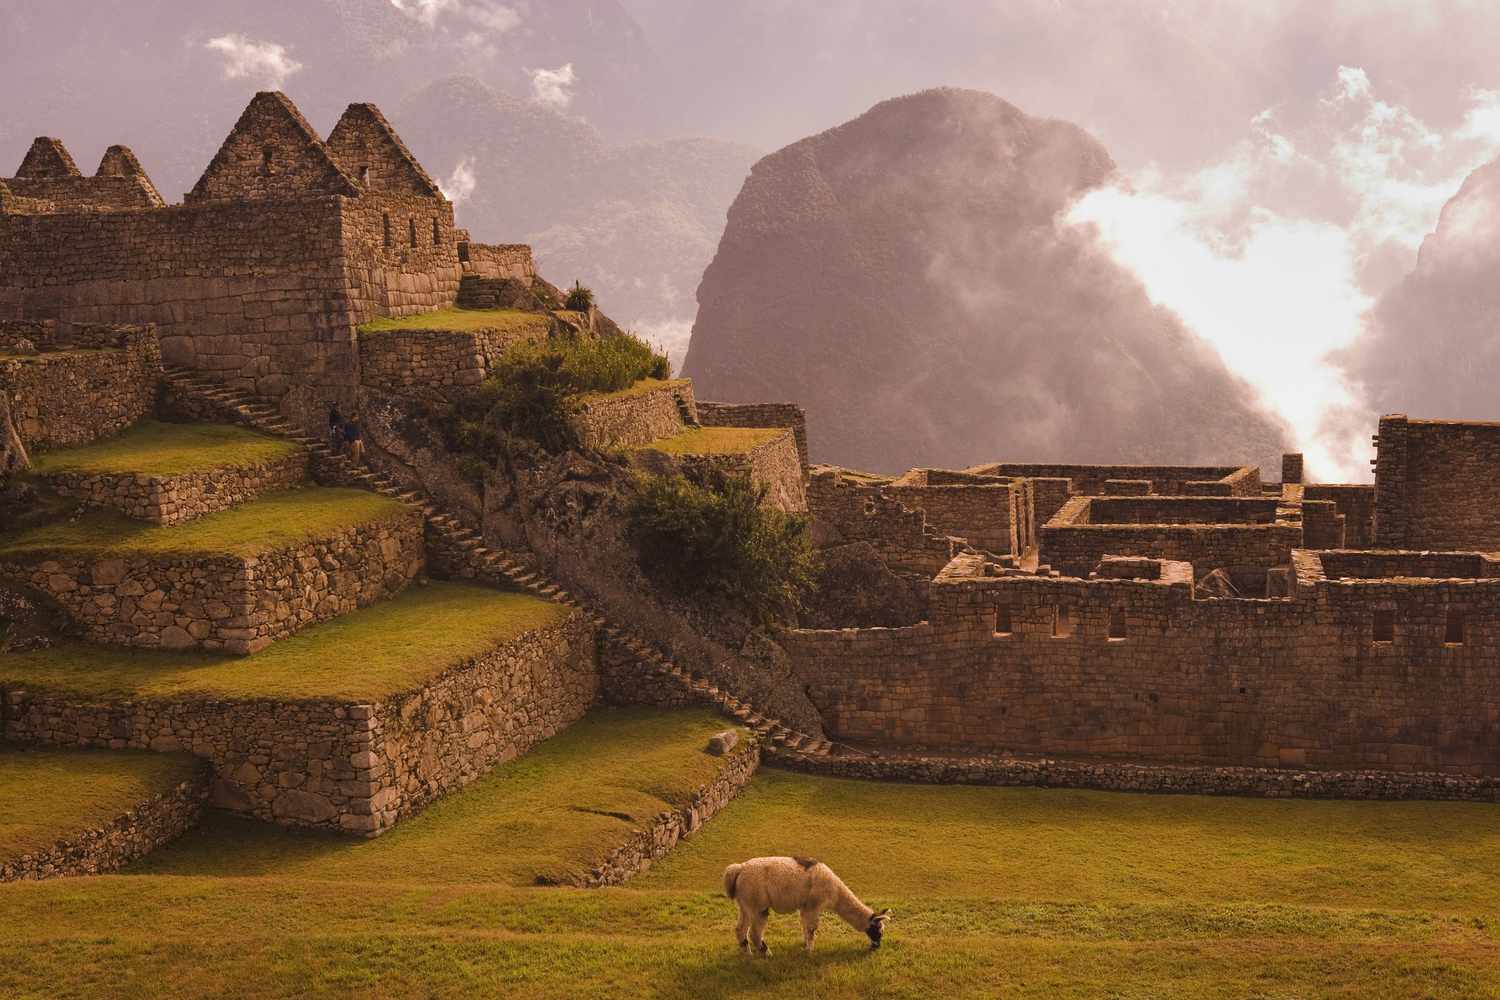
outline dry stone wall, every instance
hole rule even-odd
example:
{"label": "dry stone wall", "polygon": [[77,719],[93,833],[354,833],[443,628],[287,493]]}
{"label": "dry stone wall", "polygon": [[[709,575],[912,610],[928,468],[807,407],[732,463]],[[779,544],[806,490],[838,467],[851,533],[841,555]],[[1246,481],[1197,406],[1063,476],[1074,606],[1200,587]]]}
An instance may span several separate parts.
{"label": "dry stone wall", "polygon": [[[1020,488],[1018,482],[989,477],[975,477],[965,482],[945,481],[939,470],[912,470],[885,487],[885,493],[911,508],[920,509],[926,514],[928,525],[945,534],[965,538],[969,543],[997,554],[1007,554],[1018,551],[1017,527],[1011,519],[1016,506],[1012,493]],[[933,472],[940,473],[934,482]]]}
{"label": "dry stone wall", "polygon": [[171,475],[118,474],[63,472],[47,475],[48,483],[58,492],[90,506],[117,510],[133,518],[161,525],[173,525],[242,504],[262,494],[299,485],[306,479],[308,460],[306,453],[300,452],[272,461]]}
{"label": "dry stone wall", "polygon": [[[92,346],[44,352],[24,357],[7,357],[0,350],[0,391],[6,394],[18,435],[29,450],[38,452],[84,444],[119,432],[154,411],[161,364],[156,331],[149,328],[113,328],[113,347]],[[85,345],[101,344],[98,332],[83,335]],[[36,331],[46,348],[53,346],[45,327]]]}
{"label": "dry stone wall", "polygon": [[536,276],[531,247],[525,244],[487,245],[461,240],[458,244],[458,252],[464,275],[496,280],[511,279],[529,284]]}
{"label": "dry stone wall", "polygon": [[884,493],[882,483],[866,483],[845,475],[835,467],[814,469],[808,481],[807,491],[814,541],[820,548],[860,541],[869,542],[889,568],[896,572],[927,577],[935,576],[952,558],[955,546],[951,539],[928,526],[924,512],[907,507]]}
{"label": "dry stone wall", "polygon": [[1375,499],[1376,507],[1376,547],[1387,549],[1440,549],[1500,551],[1500,438],[1500,423],[1413,420],[1399,414],[1381,417],[1377,442]]}
{"label": "dry stone wall", "polygon": [[546,336],[544,328],[538,327],[536,332],[511,332],[498,329],[470,331],[408,330],[361,333],[359,340],[361,382],[363,386],[399,395],[413,395],[434,400],[451,401],[473,390],[481,384],[504,351],[513,344]]}
{"label": "dry stone wall", "polygon": [[166,699],[105,702],[61,691],[14,688],[0,690],[7,737],[15,742],[67,746],[186,750],[209,760],[214,767],[213,805],[283,825],[314,827],[373,837],[442,794],[464,786],[496,764],[523,753],[583,715],[597,694],[593,630],[578,613],[555,626],[533,631],[441,674],[417,690],[374,702]]}
{"label": "dry stone wall", "polygon": [[197,825],[208,793],[209,768],[201,767],[197,776],[140,803],[104,825],[78,832],[56,842],[47,849],[7,859],[0,857],[0,882],[102,874],[113,872],[165,845]]}
{"label": "dry stone wall", "polygon": [[792,403],[751,403],[747,404],[699,401],[696,406],[696,418],[702,426],[725,426],[755,428],[790,427],[793,431],[801,464],[806,468],[809,464],[805,414],[800,406]]}
{"label": "dry stone wall", "polygon": [[66,553],[0,556],[0,574],[27,582],[56,601],[92,641],[147,648],[220,650],[238,654],[252,653],[315,622],[327,620],[399,593],[423,568],[423,521],[419,512],[409,511],[258,556],[138,554],[98,558]]}
{"label": "dry stone wall", "polygon": [[695,405],[690,380],[672,380],[644,390],[628,390],[624,393],[585,397],[569,419],[582,446],[591,449],[624,449],[640,447],[658,439],[674,436],[684,429],[678,398],[690,409]]}

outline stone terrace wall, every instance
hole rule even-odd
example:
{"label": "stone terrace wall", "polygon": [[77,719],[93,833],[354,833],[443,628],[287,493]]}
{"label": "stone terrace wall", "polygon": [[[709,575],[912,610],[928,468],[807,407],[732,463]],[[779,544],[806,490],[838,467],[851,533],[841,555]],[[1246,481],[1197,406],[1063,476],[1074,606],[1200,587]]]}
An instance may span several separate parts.
{"label": "stone terrace wall", "polygon": [[[1203,484],[1211,482],[1227,482],[1227,495],[1257,497],[1261,495],[1258,470],[1250,467],[1232,467],[1073,465],[1010,463],[996,463],[972,467],[968,472],[999,476],[1071,480],[1071,492],[1082,495],[1105,495],[1104,483],[1109,480],[1146,480],[1152,483],[1151,493],[1159,495],[1197,495],[1208,488]],[[1188,483],[1198,484],[1194,490],[1186,489]]]}
{"label": "stone terrace wall", "polygon": [[529,283],[536,275],[531,246],[523,244],[491,245],[462,241],[458,245],[458,254],[462,267],[463,274],[492,279],[513,279]]}
{"label": "stone terrace wall", "polygon": [[534,631],[442,674],[416,691],[370,704],[317,701],[296,702],[189,699],[100,702],[62,692],[11,688],[1,691],[7,739],[48,745],[186,750],[211,761],[215,772],[213,804],[283,825],[316,827],[375,836],[438,796],[466,785],[496,764],[515,757],[582,716],[593,700],[597,685],[592,630],[578,614],[554,627]]}
{"label": "stone terrace wall", "polygon": [[1018,551],[1017,525],[1011,520],[1015,502],[1012,494],[1019,488],[1013,481],[993,479],[983,482],[933,484],[930,470],[912,470],[886,487],[884,492],[909,507],[924,510],[929,525],[943,533],[965,538],[972,544],[998,554],[1008,554]]}
{"label": "stone terrace wall", "polygon": [[809,465],[805,415],[801,407],[792,403],[760,403],[744,404],[698,401],[696,408],[697,421],[704,426],[761,427],[790,427],[793,431],[801,464],[805,467]]}
{"label": "stone terrace wall", "polygon": [[1375,544],[1374,530],[1375,496],[1374,486],[1359,484],[1315,484],[1303,486],[1303,495],[1306,501],[1332,501],[1344,519],[1344,546],[1350,548],[1369,548]]}
{"label": "stone terrace wall", "polygon": [[[7,395],[18,434],[29,451],[41,451],[84,444],[119,432],[154,411],[161,364],[156,330],[149,328],[112,328],[115,341],[125,346],[47,352],[20,358],[0,358],[0,391]],[[97,344],[101,340],[97,332],[81,334],[87,344]]]}
{"label": "stone terrace wall", "polygon": [[1490,551],[1500,550],[1500,423],[1455,422],[1411,420],[1400,414],[1381,417],[1377,442],[1376,477],[1376,547],[1390,549],[1448,549]]}
{"label": "stone terrace wall", "polygon": [[569,418],[583,446],[590,449],[635,448],[681,432],[684,427],[677,400],[680,396],[691,412],[694,404],[691,380],[678,379],[644,391],[586,397],[577,411]]}
{"label": "stone terrace wall", "polygon": [[103,826],[81,831],[58,841],[47,850],[8,859],[0,858],[0,882],[102,874],[113,872],[163,846],[197,825],[208,791],[209,770],[205,765],[195,778],[180,783],[174,788],[145,800]]}
{"label": "stone terrace wall", "polygon": [[[1091,524],[1089,510],[1092,504],[1122,505],[1133,502],[1134,498],[1110,498],[1104,500],[1075,497],[1041,529],[1041,559],[1068,576],[1085,577],[1105,555],[1133,555],[1191,562],[1199,576],[1223,567],[1238,584],[1253,593],[1265,585],[1265,570],[1288,563],[1292,549],[1303,544],[1301,523],[1252,524],[1142,523]],[[1275,501],[1266,501],[1274,509]]]}
{"label": "stone terrace wall", "polygon": [[747,452],[723,454],[670,454],[644,448],[633,453],[632,459],[636,465],[658,475],[682,471],[692,476],[696,472],[712,470],[733,475],[746,474],[754,486],[763,486],[766,490],[765,505],[781,511],[798,513],[808,511],[808,499],[803,480],[803,470],[790,429],[784,429],[774,437],[755,446]]}
{"label": "stone terrace wall", "polygon": [[61,472],[47,476],[48,483],[60,493],[94,507],[115,509],[133,518],[161,525],[178,524],[206,514],[231,508],[271,491],[293,487],[305,482],[309,458],[305,452],[298,452],[277,460],[241,466],[229,466],[207,471],[165,476]]}
{"label": "stone terrace wall", "polygon": [[[1305,766],[1500,775],[1500,580],[1419,582],[1299,580],[1296,599],[1193,599],[1190,583],[945,576],[931,587],[931,622],[905,628],[789,632],[780,639],[834,737],[871,744],[1132,756],[1229,766]],[[1447,615],[1456,610],[1465,616],[1464,643],[1445,643]],[[1377,611],[1394,619],[1394,640],[1377,642]]]}
{"label": "stone terrace wall", "polygon": [[954,544],[948,537],[929,527],[924,512],[910,508],[884,493],[882,485],[857,481],[830,467],[814,471],[807,485],[808,509],[812,516],[815,545],[826,547],[858,541],[869,542],[893,571],[931,578],[953,558]]}
{"label": "stone terrace wall", "polygon": [[[313,623],[329,619],[394,595],[423,570],[423,519],[418,511],[409,511],[256,557],[143,555],[97,559],[68,554],[0,556],[0,574],[26,582],[52,597],[93,641],[148,648],[221,650],[240,654],[254,652]],[[251,659],[244,669],[255,669]]]}
{"label": "stone terrace wall", "polygon": [[450,401],[472,390],[482,382],[503,352],[514,343],[539,338],[536,334],[509,332],[499,330],[453,331],[413,329],[361,333],[359,337],[360,374],[362,385],[395,394]]}

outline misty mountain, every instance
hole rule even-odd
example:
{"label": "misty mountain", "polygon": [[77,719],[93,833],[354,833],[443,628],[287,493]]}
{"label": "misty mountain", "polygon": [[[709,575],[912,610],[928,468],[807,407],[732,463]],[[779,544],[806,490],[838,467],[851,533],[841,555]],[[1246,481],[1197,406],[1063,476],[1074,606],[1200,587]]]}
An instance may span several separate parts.
{"label": "misty mountain", "polygon": [[1500,159],[1473,172],[1443,208],[1436,229],[1424,239],[1414,270],[1381,297],[1368,319],[1365,336],[1344,354],[1350,376],[1363,384],[1369,404],[1377,413],[1403,412],[1418,418],[1481,420],[1500,420],[1500,286],[1494,278],[1500,271]]}
{"label": "misty mountain", "polygon": [[1064,226],[1057,216],[1077,195],[1111,177],[1115,165],[1102,146],[1075,125],[1030,117],[990,93],[943,89],[883,102],[856,120],[789,146],[759,161],[730,209],[727,228],[698,291],[699,309],[685,368],[704,399],[791,400],[806,406],[814,459],[887,472],[914,465],[961,466],[991,460],[1105,462],[1255,462],[1270,472],[1283,443],[1281,427],[1258,407],[1250,389],[1171,313],[1152,305],[1138,280],[1114,263],[1089,231]]}

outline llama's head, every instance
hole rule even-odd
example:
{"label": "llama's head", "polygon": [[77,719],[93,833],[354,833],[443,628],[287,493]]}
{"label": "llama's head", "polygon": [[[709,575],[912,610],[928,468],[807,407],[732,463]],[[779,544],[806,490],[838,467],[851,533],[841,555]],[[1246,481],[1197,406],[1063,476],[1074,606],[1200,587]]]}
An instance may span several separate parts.
{"label": "llama's head", "polygon": [[892,912],[888,907],[872,914],[866,932],[871,941],[871,950],[880,948],[885,923],[892,918]]}

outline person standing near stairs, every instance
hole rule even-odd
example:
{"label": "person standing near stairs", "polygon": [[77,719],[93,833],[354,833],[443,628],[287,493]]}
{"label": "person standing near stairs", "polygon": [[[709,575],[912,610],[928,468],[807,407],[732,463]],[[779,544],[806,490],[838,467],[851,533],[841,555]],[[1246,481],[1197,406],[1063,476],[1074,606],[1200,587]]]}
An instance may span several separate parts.
{"label": "person standing near stairs", "polygon": [[342,434],[349,459],[357,465],[363,464],[363,455],[364,447],[361,432],[356,421],[348,420],[343,423]]}

